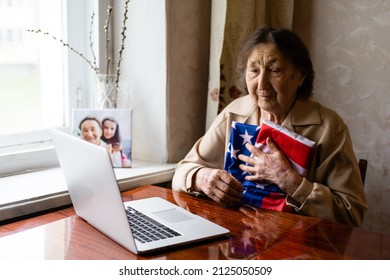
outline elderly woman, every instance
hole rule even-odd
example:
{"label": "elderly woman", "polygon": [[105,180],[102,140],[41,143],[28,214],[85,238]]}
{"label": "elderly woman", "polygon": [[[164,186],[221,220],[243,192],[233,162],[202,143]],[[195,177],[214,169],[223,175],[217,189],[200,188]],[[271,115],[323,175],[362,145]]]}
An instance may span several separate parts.
{"label": "elderly woman", "polygon": [[174,189],[196,193],[201,193],[226,206],[235,205],[242,200],[243,185],[224,169],[224,162],[232,121],[261,126],[263,120],[270,120],[315,142],[316,146],[312,155],[309,169],[306,177],[299,175],[291,165],[284,153],[268,137],[267,142],[270,151],[266,153],[250,144],[246,144],[248,149],[252,154],[252,158],[242,155],[238,156],[245,164],[240,165],[241,169],[251,174],[245,178],[250,181],[264,181],[276,184],[286,193],[286,204],[292,207],[295,212],[335,222],[358,226],[362,223],[367,207],[366,199],[348,128],[338,114],[315,101],[311,98],[313,89],[314,71],[308,50],[299,37],[291,31],[284,29],[260,28],[246,42],[239,57],[238,70],[243,74],[249,94],[232,102],[220,113],[204,136],[197,141],[189,153],[177,166],[172,185]]}

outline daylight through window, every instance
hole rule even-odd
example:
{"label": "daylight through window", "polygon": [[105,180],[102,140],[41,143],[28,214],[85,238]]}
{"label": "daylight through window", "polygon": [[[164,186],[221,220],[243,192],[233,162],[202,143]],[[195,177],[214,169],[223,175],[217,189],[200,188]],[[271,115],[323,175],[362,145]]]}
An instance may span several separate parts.
{"label": "daylight through window", "polygon": [[45,0],[0,0],[0,94],[1,98],[0,105],[0,135],[40,130],[62,125],[64,117],[63,56],[64,51],[60,44],[49,38],[42,38],[42,35],[27,32],[26,29],[41,29],[62,37],[62,20],[61,1]]}

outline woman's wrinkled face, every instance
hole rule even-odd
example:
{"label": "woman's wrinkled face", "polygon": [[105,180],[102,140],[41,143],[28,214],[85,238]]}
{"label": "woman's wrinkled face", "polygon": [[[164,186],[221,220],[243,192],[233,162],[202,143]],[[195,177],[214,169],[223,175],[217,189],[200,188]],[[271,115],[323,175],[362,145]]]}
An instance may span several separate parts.
{"label": "woman's wrinkled face", "polygon": [[96,145],[100,145],[100,139],[102,135],[102,131],[98,123],[94,120],[87,120],[82,123],[81,128],[81,134],[83,139],[91,143]]}
{"label": "woman's wrinkled face", "polygon": [[248,58],[246,72],[246,82],[249,93],[253,101],[262,109],[272,114],[283,116],[287,115],[296,98],[297,90],[303,83],[304,77],[300,71],[296,71],[293,66],[272,43],[258,44]]}
{"label": "woman's wrinkled face", "polygon": [[114,137],[116,130],[116,123],[112,121],[108,120],[105,120],[103,124],[103,136],[107,139],[112,139],[110,138]]}

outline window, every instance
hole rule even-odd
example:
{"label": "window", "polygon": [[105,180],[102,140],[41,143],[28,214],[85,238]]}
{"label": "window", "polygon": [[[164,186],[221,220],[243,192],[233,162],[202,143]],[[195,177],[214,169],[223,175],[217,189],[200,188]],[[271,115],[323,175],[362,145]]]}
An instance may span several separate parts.
{"label": "window", "polygon": [[59,42],[41,33],[30,32],[26,30],[41,30],[49,33],[68,42],[77,49],[83,52],[88,49],[88,33],[90,28],[88,24],[94,1],[32,0],[10,0],[0,2],[0,155],[0,176],[49,167],[57,163],[54,150],[50,148],[51,144],[48,129],[54,127],[68,127],[71,109],[82,104],[82,94],[88,86],[88,69],[81,59],[64,47]]}
{"label": "window", "polygon": [[[169,181],[172,177],[175,164],[161,164],[166,162],[165,101],[166,78],[165,1],[145,0],[141,1],[130,1],[130,5],[126,35],[127,40],[122,66],[123,71],[122,76],[134,83],[133,124],[132,122],[134,156],[137,168],[115,170],[121,189],[125,189],[142,184],[151,184]],[[39,172],[24,173],[46,168],[58,163],[50,139],[48,131],[43,129],[39,130],[5,134],[0,125],[0,220],[7,219],[67,204],[69,200],[60,168],[53,168]],[[98,27],[103,28],[106,16],[108,0],[46,0],[56,2],[61,2],[63,39],[71,44],[76,49],[90,56],[89,34],[91,14],[95,12],[94,29],[94,42],[98,63],[105,60],[105,35]],[[93,105],[93,91],[94,73],[80,57],[57,44],[56,49],[61,51],[64,61],[62,65],[63,81],[63,115],[65,127],[69,124],[70,113],[73,108],[87,108]],[[120,36],[123,18],[124,0],[115,0],[114,15],[114,36]],[[44,42],[52,39],[37,34],[30,34]],[[0,30],[0,45],[5,34]],[[0,85],[0,103],[3,99],[3,92]],[[23,173],[16,176],[5,176],[16,173]],[[2,19],[0,15],[0,29],[2,29]],[[99,52],[99,44],[103,46],[103,50]],[[0,0],[0,7],[6,1]],[[118,45],[111,48],[116,51]],[[115,17],[115,11],[120,15]],[[118,42],[118,38],[113,38]]]}
{"label": "window", "polygon": [[[0,32],[7,34],[0,44],[0,83],[2,99],[0,106],[0,125],[2,134],[8,134],[39,130],[54,126],[61,126],[63,117],[63,77],[62,73],[63,51],[54,40],[44,40],[38,35],[25,31],[29,29],[42,29],[58,36],[63,36],[62,29],[61,1],[45,1],[41,0],[29,1],[0,1]],[[48,9],[50,13],[45,13]]]}

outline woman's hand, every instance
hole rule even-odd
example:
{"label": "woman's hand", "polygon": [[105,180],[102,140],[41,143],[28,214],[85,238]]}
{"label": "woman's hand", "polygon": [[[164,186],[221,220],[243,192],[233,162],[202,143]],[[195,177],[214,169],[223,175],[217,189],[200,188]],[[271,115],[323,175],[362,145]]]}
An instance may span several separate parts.
{"label": "woman's hand", "polygon": [[242,187],[241,183],[225,170],[208,168],[202,168],[198,170],[195,176],[195,182],[194,191],[201,191],[209,197],[215,201],[224,205],[228,206],[232,206],[236,205],[241,201],[242,197]]}
{"label": "woman's hand", "polygon": [[267,145],[269,149],[268,153],[264,152],[259,148],[257,148],[249,143],[246,144],[246,146],[253,156],[249,157],[241,154],[237,157],[248,165],[241,164],[240,169],[251,174],[244,178],[249,181],[262,181],[276,184],[289,195],[292,195],[301,183],[303,179],[292,167],[289,161],[282,151],[278,149],[274,142],[268,136],[267,141]]}

